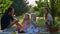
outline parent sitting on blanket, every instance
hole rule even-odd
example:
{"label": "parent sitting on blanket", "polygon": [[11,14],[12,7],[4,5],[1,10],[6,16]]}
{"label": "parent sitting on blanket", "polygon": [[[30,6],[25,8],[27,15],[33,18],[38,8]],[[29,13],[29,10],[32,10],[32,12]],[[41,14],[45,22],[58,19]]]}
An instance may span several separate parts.
{"label": "parent sitting on blanket", "polygon": [[46,23],[44,24],[52,26],[53,24],[53,19],[50,13],[49,14],[49,9],[47,8],[44,9],[45,19]]}
{"label": "parent sitting on blanket", "polygon": [[2,14],[1,21],[1,30],[6,31],[7,31],[7,32],[12,30],[15,31],[17,30],[16,27],[12,27],[15,23],[16,25],[21,27],[23,26],[19,25],[18,20],[14,19],[13,16],[14,12],[14,8],[10,7],[9,9],[8,7],[8,11],[7,9],[3,15]]}

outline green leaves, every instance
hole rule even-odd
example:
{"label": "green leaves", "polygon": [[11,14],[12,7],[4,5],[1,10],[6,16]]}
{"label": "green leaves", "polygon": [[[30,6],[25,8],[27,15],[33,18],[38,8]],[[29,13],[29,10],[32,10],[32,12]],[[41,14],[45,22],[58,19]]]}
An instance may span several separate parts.
{"label": "green leaves", "polygon": [[7,8],[8,10],[8,7],[10,7],[12,3],[12,1],[10,0],[0,0],[0,12],[3,13],[4,13]]}
{"label": "green leaves", "polygon": [[12,0],[13,2],[12,8],[13,6],[15,10],[15,15],[18,16],[19,16],[27,12],[29,9],[25,0]]}

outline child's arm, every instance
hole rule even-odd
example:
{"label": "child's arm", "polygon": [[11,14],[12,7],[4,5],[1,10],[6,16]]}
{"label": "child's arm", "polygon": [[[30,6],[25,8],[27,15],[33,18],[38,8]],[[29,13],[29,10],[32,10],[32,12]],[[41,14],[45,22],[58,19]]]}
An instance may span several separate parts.
{"label": "child's arm", "polygon": [[22,29],[23,25],[19,24],[17,20],[15,23],[16,25],[21,27]]}
{"label": "child's arm", "polygon": [[17,19],[14,19],[13,21],[15,25],[16,23],[17,27],[18,27],[18,26],[22,28],[23,26],[19,24]]}

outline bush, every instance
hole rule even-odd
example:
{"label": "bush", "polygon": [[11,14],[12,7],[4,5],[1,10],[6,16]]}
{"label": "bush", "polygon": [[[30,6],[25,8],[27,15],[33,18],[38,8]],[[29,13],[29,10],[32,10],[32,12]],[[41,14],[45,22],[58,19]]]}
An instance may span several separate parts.
{"label": "bush", "polygon": [[39,18],[37,19],[38,25],[44,25],[44,20]]}

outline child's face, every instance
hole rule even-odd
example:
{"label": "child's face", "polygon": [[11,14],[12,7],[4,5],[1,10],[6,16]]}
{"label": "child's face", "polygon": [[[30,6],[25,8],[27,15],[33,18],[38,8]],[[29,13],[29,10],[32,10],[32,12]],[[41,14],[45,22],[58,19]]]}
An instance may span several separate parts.
{"label": "child's face", "polygon": [[36,16],[34,15],[32,15],[31,18],[32,20],[36,20]]}
{"label": "child's face", "polygon": [[25,19],[29,19],[29,16],[27,15],[26,14]]}

